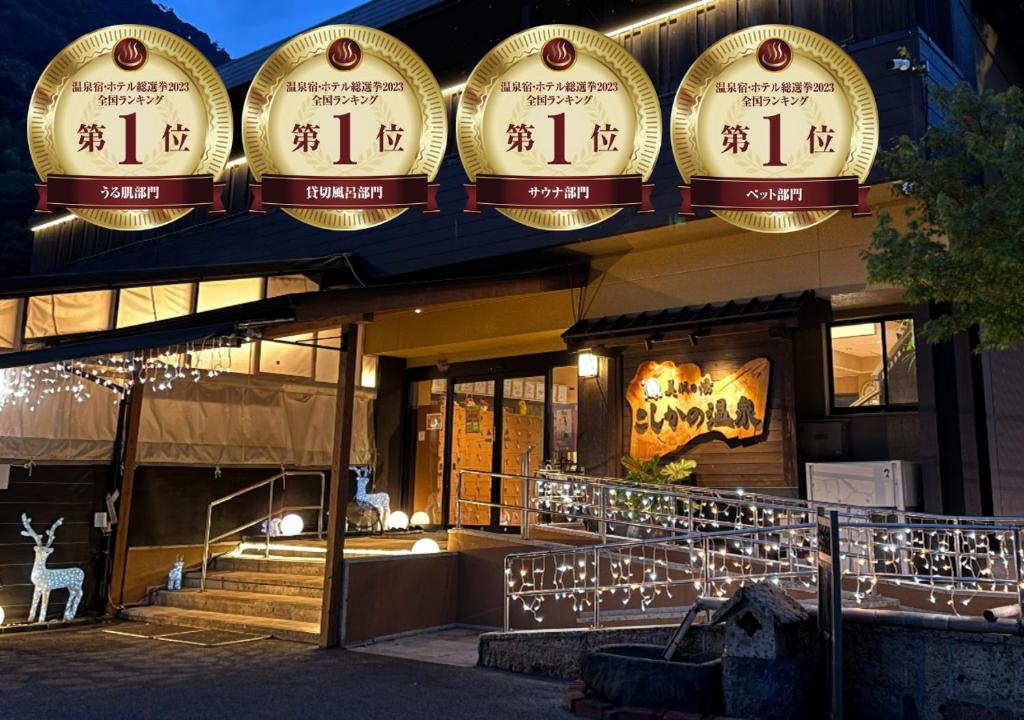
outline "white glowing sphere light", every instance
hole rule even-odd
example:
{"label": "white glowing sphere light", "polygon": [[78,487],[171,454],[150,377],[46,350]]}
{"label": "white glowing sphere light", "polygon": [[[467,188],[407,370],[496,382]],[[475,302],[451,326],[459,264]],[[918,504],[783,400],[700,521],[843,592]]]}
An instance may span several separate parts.
{"label": "white glowing sphere light", "polygon": [[422,538],[413,545],[411,552],[414,554],[430,554],[440,552],[439,544],[430,538]]}
{"label": "white glowing sphere light", "polygon": [[387,529],[398,530],[406,530],[409,526],[409,518],[407,514],[401,511],[395,511],[388,516],[387,525]]}
{"label": "white glowing sphere light", "polygon": [[293,513],[289,513],[282,518],[279,525],[279,531],[282,536],[293,536],[298,535],[303,532],[304,527],[304,523],[301,517],[297,514]]}
{"label": "white glowing sphere light", "polygon": [[422,526],[431,524],[431,517],[424,511],[417,511],[412,516],[409,523],[413,526]]}

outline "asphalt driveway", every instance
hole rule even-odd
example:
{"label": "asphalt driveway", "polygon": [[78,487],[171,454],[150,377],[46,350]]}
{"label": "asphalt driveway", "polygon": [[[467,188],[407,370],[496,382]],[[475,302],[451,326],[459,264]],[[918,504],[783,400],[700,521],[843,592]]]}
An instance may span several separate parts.
{"label": "asphalt driveway", "polygon": [[0,718],[33,718],[343,718],[347,720],[390,720],[413,718],[516,720],[572,717],[559,707],[565,684],[482,668],[434,664],[407,659],[338,650],[324,651],[309,646],[272,639],[218,647],[205,647],[105,633],[97,627],[74,630],[0,635]]}

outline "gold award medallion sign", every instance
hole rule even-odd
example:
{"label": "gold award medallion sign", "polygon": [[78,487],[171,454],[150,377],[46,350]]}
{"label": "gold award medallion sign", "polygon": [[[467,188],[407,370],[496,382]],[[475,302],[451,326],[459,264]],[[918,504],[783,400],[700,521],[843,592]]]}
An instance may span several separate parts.
{"label": "gold award medallion sign", "polygon": [[697,437],[715,433],[728,440],[745,440],[761,436],[766,430],[766,418],[770,372],[770,360],[762,357],[751,360],[734,372],[717,379],[703,372],[697,364],[647,361],[641,364],[627,388],[626,396],[631,412],[631,432],[630,455],[639,459],[647,459],[680,449]]}
{"label": "gold award medallion sign", "polygon": [[262,212],[269,207],[278,207],[303,222],[326,230],[353,230],[367,228],[389,221],[412,206],[427,212],[437,212],[435,178],[442,161],[447,139],[447,120],[441,89],[427,66],[410,48],[392,36],[372,28],[353,25],[323,26],[292,38],[273,53],[255,75],[245,101],[242,122],[243,144],[254,179],[252,212]]}
{"label": "gold award medallion sign", "polygon": [[222,213],[221,184],[215,184],[228,160],[233,130],[230,101],[224,86],[212,65],[196,48],[178,36],[158,28],[140,25],[109,26],[78,38],[53,59],[40,76],[30,102],[27,126],[30,154],[40,179],[38,213],[63,207],[85,220],[110,229],[135,230],[157,227],[176,220],[198,206]]}
{"label": "gold award medallion sign", "polygon": [[462,163],[469,177],[467,212],[477,212],[483,207],[493,207],[517,222],[539,229],[570,230],[600,223],[629,205],[650,213],[650,186],[644,184],[654,167],[661,141],[660,106],[653,85],[641,65],[617,43],[594,30],[568,25],[539,26],[513,36],[493,48],[476,66],[467,81],[457,113],[457,140]]}
{"label": "gold award medallion sign", "polygon": [[877,111],[870,85],[854,61],[834,42],[807,29],[781,25],[762,25],[731,34],[706,50],[686,73],[675,99],[671,120],[672,150],[684,182],[680,214],[693,216],[695,208],[705,208],[738,227],[761,232],[789,232],[819,224],[843,208],[852,208],[854,216],[871,215],[866,203],[867,188],[860,185],[867,179],[877,149],[879,129]]}

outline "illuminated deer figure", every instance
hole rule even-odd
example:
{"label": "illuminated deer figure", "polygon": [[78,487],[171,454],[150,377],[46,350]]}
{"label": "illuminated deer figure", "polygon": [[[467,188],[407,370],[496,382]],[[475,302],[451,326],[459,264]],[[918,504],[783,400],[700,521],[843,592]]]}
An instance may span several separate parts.
{"label": "illuminated deer figure", "polygon": [[369,474],[371,469],[367,466],[355,466],[357,489],[355,500],[358,506],[370,508],[376,511],[382,535],[387,528],[387,523],[390,512],[390,499],[389,494],[384,492],[372,493],[366,492],[370,479]]}
{"label": "illuminated deer figure", "polygon": [[21,517],[25,530],[21,531],[21,535],[32,538],[35,543],[35,559],[30,578],[35,588],[28,618],[28,622],[35,620],[37,608],[39,609],[38,622],[45,622],[50,592],[55,589],[68,588],[69,598],[65,607],[64,620],[68,621],[74,618],[83,593],[84,572],[81,568],[46,569],[46,560],[53,551],[52,545],[56,530],[63,522],[63,518],[58,518],[46,532],[47,539],[44,545],[40,535],[31,528],[31,519],[24,512]]}

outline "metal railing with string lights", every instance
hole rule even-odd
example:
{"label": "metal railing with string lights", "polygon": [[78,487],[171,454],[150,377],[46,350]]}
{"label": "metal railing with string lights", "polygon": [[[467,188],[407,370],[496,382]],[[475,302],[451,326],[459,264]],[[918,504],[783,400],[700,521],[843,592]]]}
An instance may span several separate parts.
{"label": "metal railing with string lights", "polygon": [[[854,519],[841,519],[840,538],[843,576],[851,587],[854,602],[858,604],[870,596],[880,594],[898,595],[900,588],[927,594],[927,601],[920,604],[959,615],[972,614],[971,605],[978,598],[989,600],[980,607],[1002,601],[1024,608],[1024,586],[1022,582],[1022,518],[955,517],[901,512],[897,522],[867,522]],[[1013,613],[1019,620],[1023,615],[1018,611]]]}
{"label": "metal railing with string lights", "polygon": [[[710,488],[661,484],[630,483],[621,479],[580,475],[541,470],[536,476],[463,469],[455,477],[456,527],[462,527],[466,508],[497,508],[505,518],[518,525],[522,537],[529,537],[531,527],[538,525],[557,526],[566,531],[596,533],[602,540],[627,538],[642,539],[686,533],[769,527],[813,522],[816,507],[839,510],[845,517],[871,520],[871,513],[892,512],[891,508],[868,509],[850,505],[824,504],[811,505],[800,499],[746,492],[742,489]],[[519,503],[494,502],[465,494],[467,477],[485,480],[483,497],[492,497],[493,483],[517,486]]]}
{"label": "metal railing with string lights", "polygon": [[649,539],[508,555],[505,562],[504,629],[512,629],[512,612],[514,603],[537,624],[544,622],[546,613],[562,603],[573,624],[584,622],[595,628],[604,627],[607,613],[628,608],[639,614],[648,613],[658,600],[685,605],[697,597],[724,598],[743,583],[767,581],[794,593],[814,593],[815,583],[814,523],[691,533]]}
{"label": "metal railing with string lights", "polygon": [[[748,582],[772,582],[794,593],[815,595],[816,512],[836,509],[840,517],[839,548],[843,583],[850,605],[863,605],[878,597],[898,598],[913,607],[964,615],[1003,605],[1014,609],[1008,615],[1020,618],[1024,600],[1021,541],[1024,518],[946,516],[884,508],[829,505],[736,490],[628,484],[621,480],[556,473],[527,476],[464,470],[458,474],[456,526],[462,526],[463,507],[499,508],[504,516],[519,521],[521,536],[528,538],[533,528],[542,527],[599,538],[599,544],[511,555],[506,558],[506,628],[512,604],[519,603],[524,613],[541,623],[544,603],[566,603],[574,616],[593,612],[592,624],[601,625],[601,607],[614,596],[642,615],[662,593],[671,600],[673,588],[686,588],[692,597],[719,598]],[[466,474],[519,485],[519,503],[511,504],[463,496],[463,478]]]}

